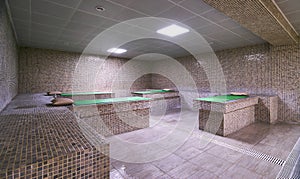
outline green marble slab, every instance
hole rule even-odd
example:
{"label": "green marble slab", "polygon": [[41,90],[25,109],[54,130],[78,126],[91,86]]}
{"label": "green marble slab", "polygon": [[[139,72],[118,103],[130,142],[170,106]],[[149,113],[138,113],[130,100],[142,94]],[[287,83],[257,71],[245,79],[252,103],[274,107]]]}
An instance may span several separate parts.
{"label": "green marble slab", "polygon": [[161,93],[174,92],[174,90],[168,89],[163,89],[159,90],[154,90],[140,91],[133,92],[133,94],[152,94]]}
{"label": "green marble slab", "polygon": [[103,99],[87,100],[79,100],[74,102],[75,107],[76,106],[85,105],[102,104],[108,104],[124,102],[130,102],[143,101],[147,101],[151,100],[151,98],[137,97],[125,97],[121,98],[111,98]]}
{"label": "green marble slab", "polygon": [[202,98],[197,98],[196,100],[204,101],[213,102],[217,102],[221,103],[230,101],[234,100],[243,99],[249,97],[246,95],[222,95],[218,96],[214,96]]}
{"label": "green marble slab", "polygon": [[61,96],[66,96],[64,97],[69,96],[73,96],[86,95],[90,95],[105,94],[112,94],[112,92],[76,92],[72,93],[62,93]]}

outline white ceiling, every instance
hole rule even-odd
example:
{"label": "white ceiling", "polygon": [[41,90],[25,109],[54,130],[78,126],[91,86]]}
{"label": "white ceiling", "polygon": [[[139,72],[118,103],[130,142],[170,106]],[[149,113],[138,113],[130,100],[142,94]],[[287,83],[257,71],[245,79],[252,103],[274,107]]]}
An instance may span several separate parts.
{"label": "white ceiling", "polygon": [[[106,29],[118,23],[135,18],[152,16],[157,17],[162,17],[176,20],[189,26],[201,34],[211,45],[214,50],[219,50],[256,44],[264,43],[265,41],[251,32],[241,26],[231,19],[211,7],[200,0],[8,0],[14,26],[17,36],[17,41],[20,46],[25,46],[60,50],[67,51],[81,52],[93,38]],[[178,50],[179,47],[170,43],[152,39],[144,39],[125,44],[123,48],[129,48],[127,53],[122,57],[132,57],[139,53],[152,52],[167,53],[168,55],[176,57],[186,55],[185,49]],[[279,5],[290,20],[298,32],[300,31],[299,17],[299,5],[299,0],[292,0],[288,1],[280,0]],[[106,11],[99,12],[94,8],[98,5],[103,6]],[[294,6],[289,6],[289,2],[296,3],[298,7]],[[168,46],[168,52],[161,50]]]}

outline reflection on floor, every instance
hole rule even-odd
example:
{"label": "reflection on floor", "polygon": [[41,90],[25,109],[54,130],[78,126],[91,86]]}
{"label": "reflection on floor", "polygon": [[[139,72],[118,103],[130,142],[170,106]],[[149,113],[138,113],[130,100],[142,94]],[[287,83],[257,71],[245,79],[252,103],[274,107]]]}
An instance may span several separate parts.
{"label": "reflection on floor", "polygon": [[[300,125],[280,124],[271,125],[263,123],[255,123],[241,130],[226,137],[218,136],[198,130],[195,121],[196,117],[188,121],[189,115],[194,117],[195,113],[188,111],[184,111],[180,121],[180,112],[169,113],[161,118],[158,117],[151,120],[152,127],[128,133],[123,134],[116,136],[121,140],[130,143],[151,144],[159,146],[159,141],[165,137],[172,134],[176,129],[191,135],[185,140],[179,148],[173,152],[170,148],[166,147],[160,151],[166,155],[154,161],[149,160],[142,163],[130,163],[111,158],[111,169],[110,176],[112,179],[133,178],[184,178],[195,179],[203,178],[207,179],[220,178],[250,178],[248,179],[267,178],[274,179],[278,173],[300,135]],[[187,125],[192,125],[195,124],[194,130],[189,133]],[[183,119],[190,122],[184,123],[179,123]],[[132,153],[130,155],[134,156],[136,154]]]}

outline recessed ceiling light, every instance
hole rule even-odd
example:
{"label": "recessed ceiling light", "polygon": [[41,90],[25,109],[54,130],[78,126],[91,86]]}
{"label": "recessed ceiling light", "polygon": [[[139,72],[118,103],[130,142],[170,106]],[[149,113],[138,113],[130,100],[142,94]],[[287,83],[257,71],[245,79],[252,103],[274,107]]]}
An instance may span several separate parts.
{"label": "recessed ceiling light", "polygon": [[125,49],[115,48],[111,48],[106,51],[112,53],[121,54],[127,52],[127,50]]}
{"label": "recessed ceiling light", "polygon": [[95,9],[100,12],[105,10],[105,8],[101,6],[96,6]]}
{"label": "recessed ceiling light", "polygon": [[173,37],[189,32],[189,29],[187,29],[183,27],[173,24],[173,25],[168,26],[164,28],[157,30],[156,32],[160,34],[166,35],[172,37]]}

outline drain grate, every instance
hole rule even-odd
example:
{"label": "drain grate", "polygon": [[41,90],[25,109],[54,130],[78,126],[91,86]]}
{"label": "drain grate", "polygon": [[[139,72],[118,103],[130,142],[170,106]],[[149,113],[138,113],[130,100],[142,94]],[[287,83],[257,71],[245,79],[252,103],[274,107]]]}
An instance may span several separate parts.
{"label": "drain grate", "polygon": [[[218,145],[236,151],[253,157],[256,158],[270,162],[277,165],[284,166],[282,165],[286,162],[284,160],[274,157],[270,155],[259,152],[252,149],[244,148],[242,148],[228,144],[227,143],[216,140],[202,135],[200,138]],[[198,135],[197,137],[199,137]]]}
{"label": "drain grate", "polygon": [[299,179],[300,177],[300,137],[297,142],[294,146],[291,153],[289,155],[285,163],[281,169],[278,175],[277,174],[277,179],[284,179],[288,178],[295,179]]}

